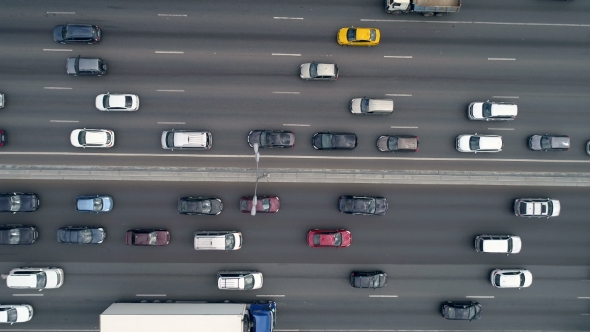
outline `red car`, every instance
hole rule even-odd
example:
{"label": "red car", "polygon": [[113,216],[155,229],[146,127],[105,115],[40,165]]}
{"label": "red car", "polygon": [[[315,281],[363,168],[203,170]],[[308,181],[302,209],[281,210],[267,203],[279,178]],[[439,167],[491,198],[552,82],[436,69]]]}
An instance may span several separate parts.
{"label": "red car", "polygon": [[126,245],[152,246],[164,246],[169,244],[170,240],[170,235],[169,231],[161,229],[160,230],[152,229],[138,229],[134,230],[129,230],[126,234]]}
{"label": "red car", "polygon": [[352,237],[350,231],[344,229],[334,230],[326,230],[314,229],[309,232],[307,238],[308,245],[311,247],[347,247],[351,245]]}
{"label": "red car", "polygon": [[[275,213],[279,211],[280,206],[280,202],[278,196],[257,196],[256,213]],[[250,213],[252,208],[252,204],[253,196],[247,196],[241,198],[240,203],[240,211],[244,213]]]}

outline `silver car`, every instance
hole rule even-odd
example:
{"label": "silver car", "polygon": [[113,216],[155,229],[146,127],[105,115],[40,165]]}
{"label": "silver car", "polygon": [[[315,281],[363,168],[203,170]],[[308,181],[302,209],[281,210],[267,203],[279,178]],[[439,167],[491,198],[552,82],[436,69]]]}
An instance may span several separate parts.
{"label": "silver car", "polygon": [[262,273],[255,271],[221,271],[217,273],[218,283],[218,288],[222,290],[252,290],[261,288],[263,283],[263,278]]}
{"label": "silver car", "polygon": [[113,199],[111,196],[101,195],[94,195],[92,196],[79,196],[76,201],[76,210],[79,212],[95,212],[93,213],[109,212],[113,209]]}
{"label": "silver car", "polygon": [[337,80],[339,71],[336,64],[330,64],[311,62],[313,63],[305,63],[300,66],[300,78],[306,80]]}
{"label": "silver car", "polygon": [[534,217],[541,218],[543,217],[547,218],[559,216],[561,208],[559,200],[548,198],[520,198],[515,200],[514,205],[514,212],[516,216],[523,217]]}

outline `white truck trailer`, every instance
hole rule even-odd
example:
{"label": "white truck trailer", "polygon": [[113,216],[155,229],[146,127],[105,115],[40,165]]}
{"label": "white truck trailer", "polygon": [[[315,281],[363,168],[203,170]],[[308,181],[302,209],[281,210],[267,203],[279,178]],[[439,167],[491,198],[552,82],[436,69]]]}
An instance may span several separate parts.
{"label": "white truck trailer", "polygon": [[424,16],[441,16],[448,13],[458,12],[461,6],[461,0],[385,0],[385,8],[386,12],[392,14],[409,13],[413,12],[420,13]]}
{"label": "white truck trailer", "polygon": [[248,304],[244,303],[206,303],[184,302],[158,303],[114,303],[105,310],[100,316],[100,332],[162,332],[166,331],[175,332],[273,332],[276,316],[276,305],[273,301]]}

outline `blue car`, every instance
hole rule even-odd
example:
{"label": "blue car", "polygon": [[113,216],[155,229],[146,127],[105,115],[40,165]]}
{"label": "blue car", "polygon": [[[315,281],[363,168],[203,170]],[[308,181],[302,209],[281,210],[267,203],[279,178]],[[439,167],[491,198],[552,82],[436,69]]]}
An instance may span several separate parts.
{"label": "blue car", "polygon": [[92,212],[96,213],[107,212],[111,211],[113,207],[113,199],[111,196],[103,195],[94,195],[92,196],[79,196],[76,201],[76,210],[79,212]]}

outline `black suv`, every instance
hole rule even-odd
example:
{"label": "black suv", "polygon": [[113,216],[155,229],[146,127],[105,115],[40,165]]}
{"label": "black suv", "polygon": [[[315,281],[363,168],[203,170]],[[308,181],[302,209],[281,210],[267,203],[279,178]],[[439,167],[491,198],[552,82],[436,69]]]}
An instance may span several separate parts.
{"label": "black suv", "polygon": [[107,65],[105,61],[101,58],[83,58],[79,56],[77,57],[72,57],[67,59],[66,69],[68,74],[76,76],[82,75],[95,76],[101,76],[106,74],[107,70]]}
{"label": "black suv", "polygon": [[456,302],[452,301],[448,301],[443,303],[441,307],[441,311],[443,318],[450,320],[470,320],[479,319],[481,316],[481,306],[479,303],[470,301],[460,301]]}
{"label": "black suv", "polygon": [[13,225],[0,225],[0,245],[26,245],[33,244],[38,238],[38,233],[37,228],[33,226]]}
{"label": "black suv", "polygon": [[72,24],[68,24],[64,25],[59,25],[54,27],[53,33],[53,37],[55,41],[63,44],[74,43],[81,43],[94,44],[100,42],[101,38],[101,31],[99,27],[94,25]]}
{"label": "black suv", "polygon": [[387,284],[387,275],[382,271],[352,271],[350,278],[350,282],[353,287],[358,288],[372,288],[372,289],[385,287]]}

